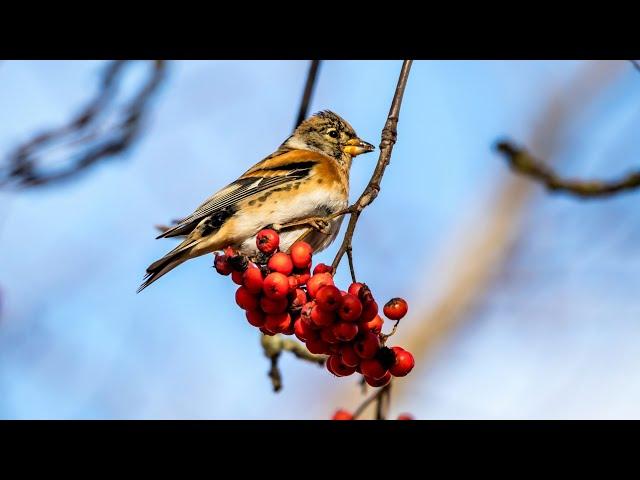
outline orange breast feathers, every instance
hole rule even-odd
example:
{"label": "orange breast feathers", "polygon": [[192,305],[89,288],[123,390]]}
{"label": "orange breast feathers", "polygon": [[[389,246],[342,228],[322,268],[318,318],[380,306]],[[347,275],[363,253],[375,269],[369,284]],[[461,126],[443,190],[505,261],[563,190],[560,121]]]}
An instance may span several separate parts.
{"label": "orange breast feathers", "polygon": [[268,177],[280,175],[287,171],[294,170],[297,168],[312,168],[311,175],[315,181],[320,185],[326,182],[326,187],[331,188],[339,188],[346,196],[348,193],[348,170],[342,167],[335,159],[323,154],[306,150],[292,150],[292,151],[263,160],[244,173],[241,177],[252,177],[261,176]]}

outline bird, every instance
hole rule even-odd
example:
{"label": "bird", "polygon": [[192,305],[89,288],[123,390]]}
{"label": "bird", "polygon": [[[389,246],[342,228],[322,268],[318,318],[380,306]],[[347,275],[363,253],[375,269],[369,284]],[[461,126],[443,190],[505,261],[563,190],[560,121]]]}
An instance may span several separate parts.
{"label": "bird", "polygon": [[304,239],[316,253],[326,248],[335,240],[343,219],[342,215],[326,219],[348,207],[350,167],[355,156],[375,150],[373,145],[359,138],[352,126],[339,115],[329,110],[323,110],[305,119],[275,151],[258,162],[237,179],[208,198],[189,215],[175,222],[155,238],[184,238],[180,244],[149,266],[138,293],[185,261],[230,247],[249,258],[258,254],[255,237],[262,228],[271,227],[280,232],[280,251],[287,251],[294,242]]}

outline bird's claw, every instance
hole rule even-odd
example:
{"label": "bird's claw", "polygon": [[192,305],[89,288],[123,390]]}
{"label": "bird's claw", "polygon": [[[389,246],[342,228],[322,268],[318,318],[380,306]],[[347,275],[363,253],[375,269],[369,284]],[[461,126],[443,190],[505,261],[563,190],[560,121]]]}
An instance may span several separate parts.
{"label": "bird's claw", "polygon": [[309,223],[310,226],[321,233],[328,235],[330,234],[329,222],[327,220],[320,218],[316,219],[312,219]]}
{"label": "bird's claw", "polygon": [[287,223],[289,224],[272,224],[267,228],[270,228],[277,232],[284,230],[302,226],[307,226],[312,228],[328,236],[331,232],[330,226],[330,222],[328,219],[320,217],[314,217],[316,218],[310,218],[302,221]]}

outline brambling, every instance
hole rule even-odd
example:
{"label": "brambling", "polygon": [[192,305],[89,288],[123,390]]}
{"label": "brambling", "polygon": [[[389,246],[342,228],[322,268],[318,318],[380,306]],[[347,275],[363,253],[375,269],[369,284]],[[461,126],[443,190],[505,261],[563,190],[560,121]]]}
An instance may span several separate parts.
{"label": "brambling", "polygon": [[349,173],[353,157],[375,150],[374,146],[360,139],[350,124],[332,111],[322,111],[304,120],[277,150],[253,166],[236,180],[210,197],[191,214],[164,231],[156,238],[186,237],[179,245],[147,268],[144,281],[139,288],[139,292],[171,270],[187,260],[230,247],[250,257],[258,254],[255,238],[260,229],[270,226],[280,231],[280,250],[287,251],[296,240],[303,239],[317,251],[325,249],[336,238],[343,216],[325,221],[305,223],[305,218],[325,218],[348,207]]}

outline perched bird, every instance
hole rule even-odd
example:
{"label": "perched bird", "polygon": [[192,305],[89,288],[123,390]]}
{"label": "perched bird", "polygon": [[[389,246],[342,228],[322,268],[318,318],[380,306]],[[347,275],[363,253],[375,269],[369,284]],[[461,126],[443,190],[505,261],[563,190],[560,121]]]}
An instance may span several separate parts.
{"label": "perched bird", "polygon": [[375,147],[359,138],[349,123],[331,111],[322,111],[305,120],[275,151],[252,167],[236,180],[210,197],[191,214],[164,231],[156,238],[186,237],[179,245],[147,268],[144,281],[139,288],[139,292],[168,272],[187,260],[231,246],[245,255],[252,256],[258,253],[254,238],[261,229],[270,226],[280,230],[280,249],[285,252],[297,239],[304,239],[317,251],[324,249],[336,238],[343,216],[326,221],[304,222],[308,218],[324,218],[348,207],[349,175],[352,158],[360,154],[373,151]]}

